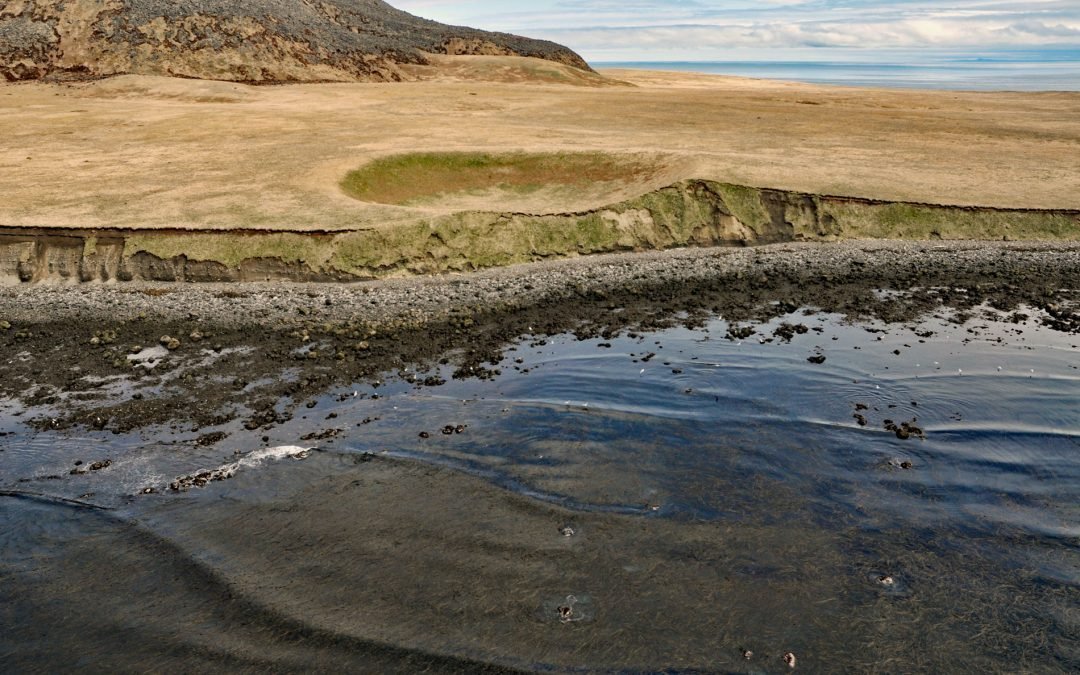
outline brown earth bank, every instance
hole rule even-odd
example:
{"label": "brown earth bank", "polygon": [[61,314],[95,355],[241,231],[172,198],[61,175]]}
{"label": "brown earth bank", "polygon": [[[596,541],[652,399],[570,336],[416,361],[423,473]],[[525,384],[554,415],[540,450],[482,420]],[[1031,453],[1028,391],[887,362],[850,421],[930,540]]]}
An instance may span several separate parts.
{"label": "brown earth bank", "polygon": [[108,0],[104,1],[13,0],[0,7],[0,78],[11,81],[41,79],[87,79],[120,74],[140,74],[261,83],[329,81],[398,81],[416,78],[406,67],[429,64],[428,54],[463,55],[512,55],[549,60],[587,71],[591,70],[582,58],[562,45],[506,34],[445,25],[400,11],[379,0],[248,0],[240,3],[221,0]]}
{"label": "brown earth bank", "polygon": [[[342,285],[208,285],[146,284],[77,287],[25,286],[0,290],[0,394],[26,408],[25,421],[43,430],[84,426],[121,432],[177,423],[197,434],[262,433],[287,420],[311,398],[340,385],[399,377],[422,387],[443,384],[432,368],[452,363],[456,377],[492,377],[508,344],[526,335],[535,338],[570,331],[587,338],[700,321],[718,314],[734,324],[762,321],[808,306],[847,315],[904,323],[945,304],[971,313],[986,302],[999,309],[1033,308],[1042,323],[1069,332],[1079,331],[1080,244],[842,242],[833,244],[784,244],[751,249],[686,250],[547,262],[458,277],[420,278]],[[152,371],[131,356],[159,344],[165,353]],[[103,393],[107,383],[129,382],[121,395]]]}
{"label": "brown earth bank", "polygon": [[690,246],[743,246],[785,242],[876,238],[1009,240],[1042,239],[1072,240],[1080,237],[1080,210],[1014,210],[885,202],[757,189],[699,181],[684,181],[633,200],[590,211],[560,214],[486,213],[456,214],[440,220],[364,231],[172,230],[143,231],[0,228],[0,283],[37,282],[153,281],[206,282],[243,281],[350,281],[399,275],[459,272],[553,258],[621,251],[656,250]]}

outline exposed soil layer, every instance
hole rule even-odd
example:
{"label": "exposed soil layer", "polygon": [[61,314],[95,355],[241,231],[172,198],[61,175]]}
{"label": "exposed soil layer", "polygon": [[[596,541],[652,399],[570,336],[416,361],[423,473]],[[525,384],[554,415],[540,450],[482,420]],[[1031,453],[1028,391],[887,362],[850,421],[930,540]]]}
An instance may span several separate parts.
{"label": "exposed soil layer", "polygon": [[221,285],[145,284],[73,287],[26,285],[0,290],[0,394],[30,409],[25,420],[41,428],[89,427],[122,431],[160,424],[182,424],[194,433],[260,433],[290,418],[299,407],[336,386],[379,381],[395,375],[421,386],[440,386],[430,367],[443,362],[455,365],[455,377],[493,377],[507,345],[517,339],[572,331],[582,337],[609,337],[619,332],[697,323],[718,313],[734,324],[770,319],[809,305],[831,312],[903,322],[945,305],[967,312],[986,302],[1005,311],[1022,305],[1041,310],[1044,324],[1068,332],[1080,332],[1080,244],[843,242],[829,245],[787,244],[750,249],[688,250],[548,262],[457,277],[405,279],[355,284]]}
{"label": "exposed soil layer", "polygon": [[402,65],[427,63],[425,53],[453,55],[510,55],[536,57],[590,71],[582,58],[562,45],[506,34],[446,25],[416,17],[377,0],[307,2],[303,0],[261,0],[238,3],[215,0],[111,0],[104,2],[64,2],[60,0],[22,0],[6,3],[0,11],[0,78],[11,81],[35,79],[83,79],[129,73],[260,83],[330,81],[394,81],[415,79]]}
{"label": "exposed soil layer", "polygon": [[404,275],[470,271],[539,260],[609,252],[653,250],[692,246],[740,246],[799,241],[830,241],[858,238],[986,240],[1037,239],[1073,240],[1080,236],[1080,210],[997,209],[888,202],[745,187],[692,179],[604,208],[576,213],[550,214],[467,212],[368,229],[323,232],[278,230],[156,231],[0,228],[0,282],[182,281],[187,282],[262,281],[353,281]]}

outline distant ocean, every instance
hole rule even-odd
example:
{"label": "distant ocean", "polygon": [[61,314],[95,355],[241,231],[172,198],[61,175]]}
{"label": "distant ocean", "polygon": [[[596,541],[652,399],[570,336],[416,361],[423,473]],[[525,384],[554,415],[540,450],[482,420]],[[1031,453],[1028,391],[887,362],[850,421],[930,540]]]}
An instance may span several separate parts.
{"label": "distant ocean", "polygon": [[786,80],[820,84],[879,87],[970,90],[1080,91],[1080,50],[1059,50],[1048,52],[1025,52],[991,56],[945,57],[905,63],[843,61],[724,61],[690,62],[685,61],[593,62],[595,68],[625,68],[710,73],[755,78]]}

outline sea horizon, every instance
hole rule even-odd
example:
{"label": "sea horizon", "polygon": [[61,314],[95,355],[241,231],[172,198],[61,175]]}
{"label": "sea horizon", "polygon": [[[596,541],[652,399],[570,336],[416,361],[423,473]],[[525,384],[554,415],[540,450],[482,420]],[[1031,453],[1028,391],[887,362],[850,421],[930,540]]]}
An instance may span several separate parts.
{"label": "sea horizon", "polygon": [[590,64],[598,69],[621,68],[717,74],[753,78],[803,82],[813,84],[898,88],[996,91],[1080,91],[1080,49],[930,56],[922,55],[916,60],[892,60],[829,58],[817,60],[777,59],[673,60],[596,60]]}

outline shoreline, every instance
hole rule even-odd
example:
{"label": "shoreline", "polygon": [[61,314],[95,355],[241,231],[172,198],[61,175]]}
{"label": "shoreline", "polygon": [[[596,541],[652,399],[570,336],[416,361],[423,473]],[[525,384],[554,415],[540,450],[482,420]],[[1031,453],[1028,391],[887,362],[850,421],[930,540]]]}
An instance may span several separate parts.
{"label": "shoreline", "polygon": [[[294,316],[299,308],[311,308],[311,319],[341,320],[358,317],[376,323],[388,323],[419,311],[434,321],[463,309],[473,312],[497,311],[508,303],[518,308],[577,293],[611,290],[625,286],[699,282],[714,277],[740,276],[754,271],[793,274],[804,263],[812,265],[802,276],[871,264],[882,271],[880,283],[888,286],[899,275],[930,271],[911,258],[920,254],[944,255],[950,265],[986,267],[991,259],[1012,251],[1038,255],[1042,264],[1072,272],[1080,283],[1080,241],[1007,241],[973,240],[927,241],[891,240],[847,240],[835,242],[786,242],[750,247],[699,247],[599,254],[529,262],[472,271],[380,279],[359,279],[340,282],[195,282],[142,280],[120,283],[38,283],[0,286],[0,314],[10,321],[38,323],[43,315],[54,321],[89,318],[129,321],[152,311],[155,318],[166,321],[189,318],[195,301],[204,312],[199,319],[232,326],[266,323]],[[260,307],[245,313],[240,301],[250,297]],[[309,302],[314,298],[327,302],[323,306]],[[873,272],[865,273],[866,281],[872,284]]]}
{"label": "shoreline", "polygon": [[1080,243],[903,242],[862,241],[827,244],[782,244],[753,248],[688,249],[559,260],[458,275],[340,284],[152,284],[26,285],[0,289],[0,348],[10,356],[1,369],[0,396],[26,413],[25,422],[40,430],[84,427],[122,432],[180,422],[198,432],[261,434],[291,418],[306,402],[331,390],[395,377],[419,387],[441,386],[440,366],[450,366],[454,378],[495,378],[508,348],[521,339],[572,333],[583,339],[682,325],[694,326],[721,315],[737,332],[803,307],[892,323],[910,321],[946,304],[968,314],[987,304],[999,309],[1037,311],[1040,321],[1071,334],[1080,331]]}

